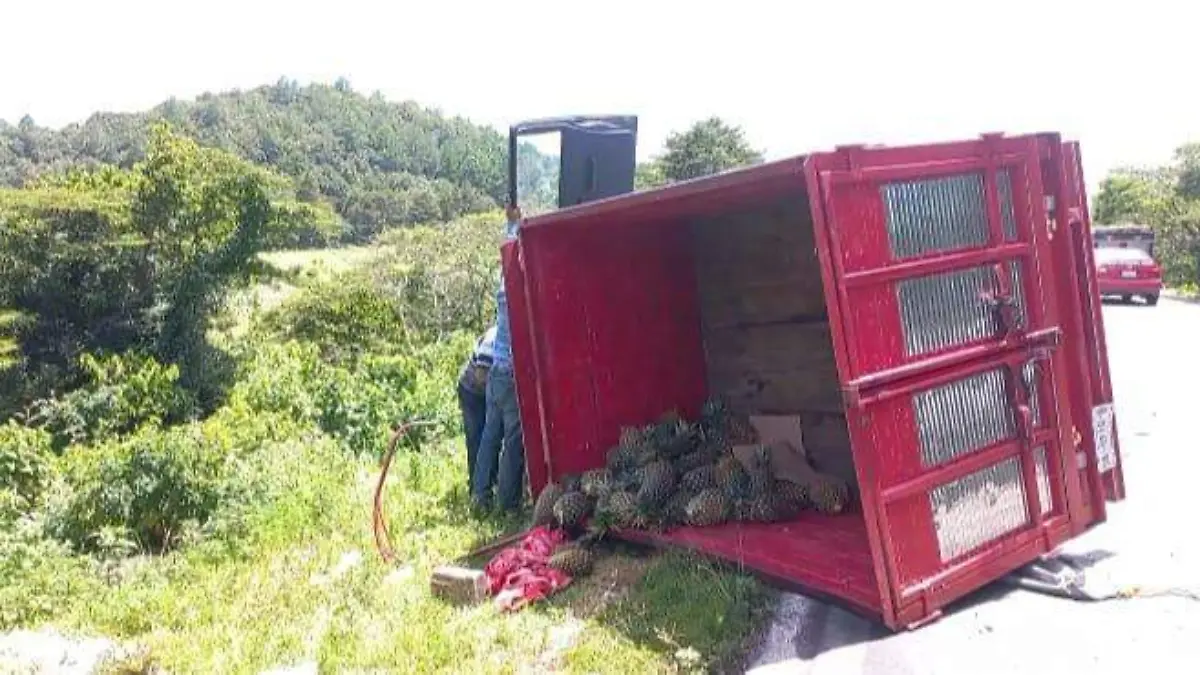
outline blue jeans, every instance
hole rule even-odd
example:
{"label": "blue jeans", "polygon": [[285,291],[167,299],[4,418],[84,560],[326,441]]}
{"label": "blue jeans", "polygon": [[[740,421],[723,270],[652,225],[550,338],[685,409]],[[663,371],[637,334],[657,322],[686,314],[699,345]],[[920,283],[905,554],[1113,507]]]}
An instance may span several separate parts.
{"label": "blue jeans", "polygon": [[473,478],[486,414],[486,401],[484,393],[476,393],[460,385],[458,387],[458,395],[466,442],[468,467],[467,476],[467,487],[469,492]]}
{"label": "blue jeans", "polygon": [[476,505],[485,508],[490,507],[493,477],[501,509],[514,510],[520,507],[523,495],[524,463],[523,440],[513,371],[506,367],[493,367],[488,379],[486,392],[487,410],[479,448],[472,477],[471,494]]}

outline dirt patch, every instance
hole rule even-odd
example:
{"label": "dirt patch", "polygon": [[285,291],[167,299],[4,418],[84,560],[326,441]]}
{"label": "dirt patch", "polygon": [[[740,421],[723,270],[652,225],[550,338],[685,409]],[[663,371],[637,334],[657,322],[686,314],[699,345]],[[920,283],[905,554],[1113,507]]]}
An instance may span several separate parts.
{"label": "dirt patch", "polygon": [[597,549],[597,555],[591,573],[574,581],[569,592],[564,594],[563,603],[575,616],[586,619],[597,615],[605,609],[627,596],[632,588],[641,580],[654,561],[655,555],[631,550],[622,546],[601,545]]}

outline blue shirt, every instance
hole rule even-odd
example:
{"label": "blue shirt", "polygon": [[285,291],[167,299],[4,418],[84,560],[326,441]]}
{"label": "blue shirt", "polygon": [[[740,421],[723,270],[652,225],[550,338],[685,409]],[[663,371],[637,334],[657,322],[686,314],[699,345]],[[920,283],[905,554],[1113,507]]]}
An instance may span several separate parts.
{"label": "blue shirt", "polygon": [[476,377],[476,368],[489,369],[494,362],[494,342],[497,331],[496,326],[491,326],[477,342],[475,347],[460,371],[459,385],[468,391],[481,395],[484,393],[483,382]]}
{"label": "blue shirt", "polygon": [[[493,366],[508,370],[512,368],[511,337],[506,292],[502,269],[496,297],[497,307],[496,332],[493,344]],[[505,240],[510,241],[516,239],[519,223],[510,221],[506,224],[504,232]]]}

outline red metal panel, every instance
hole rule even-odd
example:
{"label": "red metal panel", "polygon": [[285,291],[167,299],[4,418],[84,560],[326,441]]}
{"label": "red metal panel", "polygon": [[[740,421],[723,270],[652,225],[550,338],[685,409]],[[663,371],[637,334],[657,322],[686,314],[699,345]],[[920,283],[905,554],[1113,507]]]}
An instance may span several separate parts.
{"label": "red metal panel", "polygon": [[984,137],[981,141],[914,148],[850,149],[810,158],[821,189],[833,281],[841,311],[842,374],[849,401],[870,431],[852,430],[856,466],[870,477],[863,483],[868,529],[878,528],[871,545],[882,555],[893,608],[884,617],[889,624],[908,623],[913,593],[920,594],[920,614],[936,612],[940,597],[954,595],[962,584],[974,583],[975,576],[1010,543],[1032,536],[1033,550],[1047,551],[1062,529],[1066,496],[1060,448],[1070,426],[1054,402],[1064,399],[1062,358],[1053,351],[1059,331],[1054,293],[1044,282],[1050,250],[1045,235],[1039,148],[1035,138]]}
{"label": "red metal panel", "polygon": [[685,527],[666,533],[639,531],[620,531],[620,537],[633,541],[670,544],[702,551],[809,593],[834,597],[857,611],[876,617],[882,613],[876,579],[873,574],[864,523],[859,513],[848,513],[836,516],[802,515],[798,520],[777,524],[731,523],[716,527],[695,528]]}
{"label": "red metal panel", "polygon": [[[530,468],[530,481],[535,495],[549,479],[602,465],[606,450],[616,442],[621,426],[646,423],[671,408],[696,416],[706,394],[706,373],[690,245],[686,229],[666,223],[636,226],[618,222],[599,228],[582,225],[536,229],[521,228],[521,247],[526,263],[527,317],[531,317],[528,361],[517,368],[534,380],[525,387],[539,392],[538,405],[522,405],[523,427],[543,429],[540,448],[545,450],[545,472]],[[537,451],[527,443],[527,456]]]}
{"label": "red metal panel", "polygon": [[[1073,187],[1069,197],[1073,212],[1067,220],[1072,234],[1072,251],[1080,287],[1071,297],[1076,298],[1083,314],[1084,351],[1091,356],[1089,380],[1093,405],[1112,404],[1113,396],[1103,316],[1096,277],[1090,217],[1082,168],[1082,160],[1078,143],[1067,143],[1062,145],[1064,184]],[[1109,501],[1122,501],[1125,497],[1125,487],[1119,439],[1116,434],[1115,421],[1113,439],[1116,466],[1101,476],[1104,494]],[[1092,452],[1091,461],[1096,461],[1094,439],[1085,430],[1086,447]]]}
{"label": "red metal panel", "polygon": [[527,477],[535,495],[546,482],[549,469],[546,457],[546,447],[543,441],[541,403],[538,374],[536,333],[531,328],[537,323],[528,302],[526,269],[523,260],[523,253],[518,242],[508,242],[501,248],[501,260],[509,308],[511,339],[518,400],[521,415]]}

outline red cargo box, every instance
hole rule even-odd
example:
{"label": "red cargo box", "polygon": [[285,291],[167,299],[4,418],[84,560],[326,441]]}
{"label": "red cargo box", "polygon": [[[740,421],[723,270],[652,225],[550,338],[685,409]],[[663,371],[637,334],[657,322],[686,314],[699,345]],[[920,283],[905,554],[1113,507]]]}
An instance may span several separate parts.
{"label": "red cargo box", "polygon": [[578,206],[529,219],[504,253],[529,478],[535,494],[551,478],[600,466],[623,426],[645,424],[672,407],[694,417],[708,395],[722,395],[741,413],[801,415],[807,445],[821,444],[819,456],[850,469],[859,504],[839,517],[808,514],[793,522],[679,529],[665,534],[626,533],[627,537],[695,548],[875,616],[892,628],[910,627],[937,616],[946,604],[1032,560],[1105,518],[1104,496],[1124,497],[1088,218],[1077,147],[1044,134],[900,148],[842,148]]}

